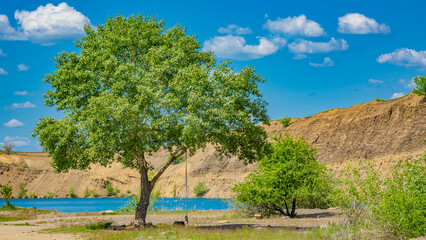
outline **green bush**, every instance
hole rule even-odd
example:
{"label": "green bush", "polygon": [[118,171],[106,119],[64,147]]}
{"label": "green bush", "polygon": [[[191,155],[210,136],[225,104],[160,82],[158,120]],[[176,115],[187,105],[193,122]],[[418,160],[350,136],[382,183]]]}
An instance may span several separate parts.
{"label": "green bush", "polygon": [[35,198],[35,199],[39,197],[35,194],[37,193],[32,192],[30,195],[30,198]]}
{"label": "green bush", "polygon": [[324,165],[318,163],[315,158],[316,154],[316,149],[311,147],[303,138],[294,139],[287,134],[285,137],[279,136],[274,137],[274,141],[272,144],[272,151],[263,158],[257,162],[259,170],[249,174],[246,181],[235,185],[232,190],[237,193],[236,200],[249,214],[260,213],[266,216],[273,214],[277,214],[286,215],[292,218],[296,216],[296,204],[300,204],[304,207],[327,207],[327,196],[330,187],[328,173]]}
{"label": "green bush", "polygon": [[2,194],[4,199],[6,200],[6,204],[9,206],[11,205],[10,202],[11,197],[12,199],[12,195],[13,187],[8,184],[10,184],[10,180],[6,185],[2,185],[0,189],[0,194]]}
{"label": "green bush", "polygon": [[52,194],[54,193],[48,192],[47,193],[45,196],[45,198],[51,199],[51,197],[52,199],[54,195]]}
{"label": "green bush", "polygon": [[[175,165],[180,164],[178,163],[184,162],[185,159],[185,155],[182,155],[180,156],[171,164]],[[169,158],[170,160],[170,155]]]}
{"label": "green bush", "polygon": [[20,189],[18,194],[18,198],[25,198],[27,195],[27,191],[25,189],[26,185],[25,183],[21,183],[19,186],[19,190]]}
{"label": "green bush", "polygon": [[95,189],[91,190],[90,191],[91,195],[96,198],[101,196],[100,195],[100,194],[97,193]]}
{"label": "green bush", "polygon": [[288,117],[284,116],[283,118],[279,119],[279,121],[285,129],[287,127],[290,125],[291,117]]}
{"label": "green bush", "polygon": [[2,146],[4,150],[7,155],[11,154],[13,149],[15,146],[14,144],[10,143],[5,143],[7,144],[3,144]]}
{"label": "green bush", "polygon": [[371,161],[366,161],[364,162],[359,162],[355,165],[350,163],[343,169],[341,177],[336,179],[335,180],[331,197],[333,204],[339,206],[346,215],[350,225],[356,225],[360,219],[366,218],[370,217],[370,207],[378,203],[379,202],[381,181],[379,181],[379,176],[375,168],[375,164]]}
{"label": "green bush", "polygon": [[68,195],[72,198],[77,197],[77,195],[75,194],[73,186],[71,186],[69,187],[69,191]]}
{"label": "green bush", "polygon": [[399,163],[394,167],[392,177],[385,180],[380,202],[377,206],[373,207],[374,218],[380,223],[380,227],[384,231],[386,238],[404,239],[420,237],[426,235],[426,153],[421,158],[412,162],[406,160]]}
{"label": "green bush", "polygon": [[425,95],[426,93],[426,76],[417,76],[413,79],[414,83],[415,81],[416,87],[414,90],[413,88],[413,92],[419,95]]}
{"label": "green bush", "polygon": [[[140,194],[136,194],[138,195],[135,195],[130,199],[122,206],[119,209],[119,211],[124,212],[135,212],[138,204],[140,200]],[[161,188],[159,188],[157,189],[151,193],[149,200],[148,212],[149,211],[160,211],[161,209],[161,207],[154,207],[154,205],[157,201],[158,203],[158,199],[161,198]]]}
{"label": "green bush", "polygon": [[84,197],[86,198],[90,196],[90,192],[87,186],[86,186],[85,190],[83,194]]}
{"label": "green bush", "polygon": [[114,189],[112,184],[111,182],[107,182],[105,188],[107,196],[111,196],[116,195],[115,189]]}
{"label": "green bush", "polygon": [[203,196],[210,191],[210,190],[207,185],[203,182],[198,182],[198,183],[194,188],[194,192],[196,196],[197,197],[201,197]]}

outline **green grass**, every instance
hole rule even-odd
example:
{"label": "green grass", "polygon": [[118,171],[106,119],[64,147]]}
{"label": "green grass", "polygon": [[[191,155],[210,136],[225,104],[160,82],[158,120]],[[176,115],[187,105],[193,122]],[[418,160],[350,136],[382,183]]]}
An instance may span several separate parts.
{"label": "green grass", "polygon": [[7,222],[14,221],[25,220],[29,220],[28,218],[24,217],[16,217],[4,216],[0,216],[0,222]]}
{"label": "green grass", "polygon": [[4,205],[0,207],[0,211],[11,211],[18,210],[19,208],[15,206],[11,205],[4,204]]}
{"label": "green grass", "polygon": [[154,228],[149,228],[137,231],[118,231],[98,229],[92,230],[85,226],[63,227],[54,229],[46,230],[49,233],[73,233],[91,239],[111,240],[142,239],[204,239],[213,240],[254,239],[276,240],[279,239],[309,239],[305,232],[291,229],[270,229],[264,228],[260,229],[254,228],[244,227],[240,229],[227,230],[223,229],[205,229],[193,227],[179,227],[171,225],[159,225]]}

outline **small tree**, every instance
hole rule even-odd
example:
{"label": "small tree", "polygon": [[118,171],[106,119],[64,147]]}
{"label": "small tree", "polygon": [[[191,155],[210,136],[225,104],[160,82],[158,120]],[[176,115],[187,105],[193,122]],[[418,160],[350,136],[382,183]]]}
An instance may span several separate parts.
{"label": "small tree", "polygon": [[285,129],[287,127],[290,125],[291,117],[288,117],[284,116],[283,118],[279,119],[279,121]]}
{"label": "small tree", "polygon": [[295,139],[287,135],[285,137],[279,136],[273,138],[272,151],[270,154],[261,159],[258,163],[259,170],[249,174],[245,182],[237,184],[233,189],[237,194],[236,200],[250,210],[259,211],[266,215],[276,213],[288,216],[292,218],[296,216],[296,208],[297,198],[303,195],[308,191],[313,192],[320,190],[323,185],[328,186],[326,168],[315,160],[316,149],[311,147],[303,138]]}
{"label": "small tree", "polygon": [[2,146],[6,154],[9,155],[11,154],[13,149],[15,146],[14,144],[10,143],[5,143],[7,144],[3,144]]}
{"label": "small tree", "polygon": [[69,191],[68,195],[72,198],[76,197],[76,195],[74,191],[74,187],[72,186],[69,187]]}
{"label": "small tree", "polygon": [[201,197],[203,196],[210,191],[210,190],[207,185],[203,182],[198,182],[198,183],[194,188],[194,193],[196,196],[197,197]]}
{"label": "small tree", "polygon": [[415,90],[414,88],[413,91],[415,93],[421,95],[425,95],[426,93],[426,76],[417,76],[412,80],[415,82],[416,86]]}
{"label": "small tree", "polygon": [[8,185],[10,184],[10,180],[6,185],[2,185],[0,189],[0,194],[2,194],[4,199],[6,200],[6,204],[11,207],[10,200],[12,197],[12,193],[13,189],[12,186]]}
{"label": "small tree", "polygon": [[86,186],[85,190],[83,194],[84,197],[86,198],[90,196],[90,192],[87,186]]}
{"label": "small tree", "polygon": [[107,182],[105,186],[105,188],[107,196],[111,196],[116,195],[115,191],[111,182]]}
{"label": "small tree", "polygon": [[19,189],[18,198],[25,198],[27,196],[27,192],[25,188],[26,186],[26,184],[25,183],[21,183],[19,186]]}
{"label": "small tree", "polygon": [[[52,166],[59,172],[71,169],[85,169],[96,163],[106,166],[116,161],[139,172],[141,192],[135,218],[145,223],[151,193],[155,184],[171,164],[183,154],[194,154],[196,150],[205,148],[208,144],[212,144],[221,156],[236,156],[246,163],[251,163],[262,155],[267,144],[267,136],[263,128],[257,124],[261,122],[268,123],[266,104],[257,85],[265,80],[250,67],[244,67],[235,73],[228,62],[218,63],[212,52],[201,52],[201,44],[192,36],[187,35],[185,29],[177,25],[171,28],[166,28],[164,22],[144,15],[125,17],[119,15],[94,28],[85,25],[85,35],[75,43],[80,52],[62,52],[54,58],[57,69],[43,80],[52,87],[44,95],[47,105],[65,113],[65,117],[57,120],[51,117],[42,117],[36,126],[33,136],[37,136],[43,148],[52,157]],[[170,159],[165,158],[162,166],[155,170],[155,177],[148,179],[148,171],[155,169],[147,157],[163,148],[170,153]]]}

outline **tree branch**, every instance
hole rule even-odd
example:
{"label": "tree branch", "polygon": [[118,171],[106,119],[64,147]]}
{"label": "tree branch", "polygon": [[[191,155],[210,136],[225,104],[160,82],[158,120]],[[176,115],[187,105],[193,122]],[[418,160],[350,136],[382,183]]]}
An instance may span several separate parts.
{"label": "tree branch", "polygon": [[151,182],[151,187],[153,187],[156,182],[164,172],[177,158],[185,153],[187,149],[183,146],[179,146],[176,151],[171,154],[170,158],[162,168],[158,171],[150,182]]}

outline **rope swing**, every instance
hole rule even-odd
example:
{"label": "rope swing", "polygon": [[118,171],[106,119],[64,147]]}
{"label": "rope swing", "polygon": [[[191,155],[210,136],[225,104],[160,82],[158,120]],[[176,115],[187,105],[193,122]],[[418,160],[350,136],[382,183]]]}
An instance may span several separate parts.
{"label": "rope swing", "polygon": [[187,215],[188,211],[188,184],[187,186],[188,181],[187,170],[188,154],[188,150],[186,150],[185,165],[185,187],[186,195],[185,212],[185,220],[187,225],[188,223],[188,213]]}

